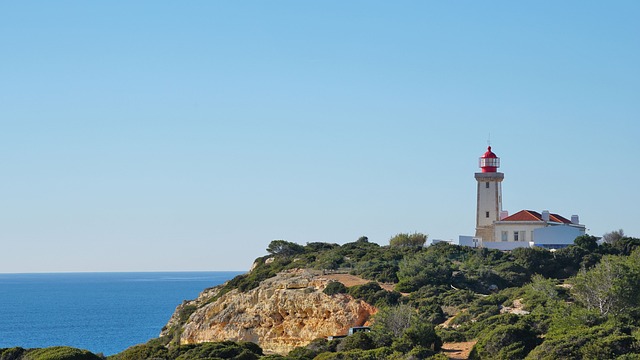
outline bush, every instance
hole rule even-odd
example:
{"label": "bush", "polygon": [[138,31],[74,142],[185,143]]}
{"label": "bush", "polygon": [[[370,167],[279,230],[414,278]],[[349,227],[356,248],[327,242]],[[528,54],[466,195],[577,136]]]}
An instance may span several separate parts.
{"label": "bush", "polygon": [[392,358],[393,352],[390,348],[383,347],[379,348],[370,350],[355,350],[347,351],[339,353],[334,353],[326,352],[318,355],[314,360],[388,360]]}
{"label": "bush", "polygon": [[399,270],[397,274],[399,281],[399,285],[404,283],[413,285],[413,289],[407,290],[412,291],[424,285],[450,285],[452,281],[453,267],[453,263],[448,259],[441,256],[434,251],[428,248],[426,251],[422,251],[413,256],[404,258],[399,264]]}
{"label": "bush", "polygon": [[24,348],[19,347],[16,347],[12,348],[0,349],[0,360],[17,360],[21,359],[23,355],[26,351]]}
{"label": "bush", "polygon": [[394,283],[398,281],[396,274],[398,270],[397,261],[392,259],[373,258],[375,259],[363,261],[357,264],[357,268],[352,271],[352,274],[360,276],[367,279],[390,283]]}
{"label": "bush", "polygon": [[449,292],[444,295],[442,299],[442,304],[445,306],[452,306],[457,307],[464,306],[468,306],[468,304],[475,300],[476,294],[471,291],[467,290],[461,290]]}
{"label": "bush", "polygon": [[345,285],[340,282],[336,281],[333,281],[328,284],[323,291],[324,294],[331,295],[346,293],[347,289]]}
{"label": "bush", "polygon": [[430,351],[429,357],[441,348],[442,342],[440,338],[435,331],[433,325],[423,322],[417,322],[404,331],[401,337],[395,339],[392,345],[393,349],[400,352],[405,353],[411,352],[414,348],[427,349]]}
{"label": "bush", "polygon": [[[426,359],[436,354],[433,350],[420,346],[416,346],[408,352],[408,359]],[[449,359],[446,356],[445,359]]]}
{"label": "bush", "polygon": [[365,284],[353,286],[348,289],[348,293],[356,299],[361,299],[372,305],[381,306],[392,306],[397,304],[402,295],[399,293],[394,291],[390,292],[383,289],[380,286],[377,282],[370,282]]}
{"label": "bush", "polygon": [[59,346],[55,347],[52,347],[32,350],[27,353],[26,357],[30,360],[102,360],[100,357],[88,351],[64,346]]}
{"label": "bush", "polygon": [[558,359],[612,359],[631,352],[637,347],[637,340],[629,333],[629,329],[622,327],[612,319],[603,323],[602,318],[595,317],[588,312],[581,310],[556,315],[563,317],[554,319],[550,330],[546,335],[544,342],[530,353],[528,358],[545,360]]}
{"label": "bush", "polygon": [[110,360],[129,360],[150,359],[157,358],[164,359],[169,358],[169,353],[167,348],[161,344],[149,342],[150,343],[133,346],[127,349],[122,352],[115,355],[109,357]]}
{"label": "bush", "polygon": [[297,360],[311,360],[315,358],[320,352],[321,351],[318,351],[303,347],[296,347],[291,351],[287,354],[286,359]]}
{"label": "bush", "polygon": [[443,343],[446,342],[462,342],[470,340],[466,337],[465,333],[452,328],[437,328],[436,332],[441,339]]}
{"label": "bush", "polygon": [[257,360],[261,354],[263,355],[262,349],[254,343],[250,342],[243,342],[223,341],[225,342],[206,343],[191,345],[180,346],[179,351],[181,354],[175,359],[177,360],[208,359],[215,358],[245,360]]}
{"label": "bush", "polygon": [[518,324],[516,325],[501,325],[496,327],[491,331],[485,334],[481,335],[478,341],[472,350],[469,360],[490,359],[501,359],[505,360],[522,359],[533,349],[537,346],[538,340],[535,333],[527,325]]}
{"label": "bush", "polygon": [[427,235],[420,233],[407,234],[405,233],[401,233],[396,235],[390,239],[389,243],[391,247],[421,247],[425,244],[427,239]]}
{"label": "bush", "polygon": [[372,338],[369,333],[363,332],[356,332],[356,333],[345,338],[340,343],[337,348],[338,351],[342,351],[357,350],[357,349],[364,350],[369,350],[375,348],[374,342]]}

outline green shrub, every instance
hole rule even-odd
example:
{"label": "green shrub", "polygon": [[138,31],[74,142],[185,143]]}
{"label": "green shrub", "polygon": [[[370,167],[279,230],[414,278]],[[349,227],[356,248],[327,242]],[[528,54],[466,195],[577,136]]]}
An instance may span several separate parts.
{"label": "green shrub", "polygon": [[427,239],[427,235],[420,233],[406,234],[408,233],[399,233],[390,239],[389,243],[391,247],[421,247],[425,244]]}
{"label": "green shrub", "polygon": [[318,351],[310,349],[303,347],[296,347],[291,351],[287,354],[286,359],[295,360],[311,360],[315,358],[322,351]]}
{"label": "green shrub", "polygon": [[243,342],[223,341],[225,342],[206,343],[191,345],[181,346],[179,350],[181,354],[175,359],[178,360],[206,359],[215,358],[245,360],[253,360],[257,359],[263,354],[261,348],[254,343],[248,342]]}
{"label": "green shrub", "polygon": [[340,343],[337,348],[338,351],[346,351],[359,349],[362,350],[369,350],[375,348],[374,342],[372,338],[369,333],[363,332],[356,332],[356,333],[345,338]]}
{"label": "green shrub", "polygon": [[459,331],[453,328],[436,328],[436,332],[441,339],[443,343],[448,342],[460,342],[469,341],[470,339],[466,337],[465,332]]}
{"label": "green shrub", "polygon": [[169,359],[169,353],[168,349],[164,346],[158,343],[150,343],[133,346],[115,355],[109,357],[109,360],[129,360],[152,359],[156,358],[163,359]]}
{"label": "green shrub", "polygon": [[637,347],[637,340],[629,333],[629,329],[620,326],[616,322],[611,320],[603,323],[593,323],[591,319],[586,319],[584,312],[572,312],[565,316],[564,321],[554,321],[550,330],[546,335],[544,342],[530,353],[528,358],[545,360],[558,359],[612,359],[625,354],[633,352]]}
{"label": "green shrub", "polygon": [[436,352],[431,349],[424,347],[420,346],[416,346],[410,350],[407,354],[408,359],[426,359],[436,354]]}
{"label": "green shrub", "polygon": [[474,292],[467,290],[460,290],[447,292],[443,295],[441,303],[445,306],[451,306],[458,307],[462,306],[466,307],[473,301],[476,299],[476,295]]}
{"label": "green shrub", "polygon": [[30,350],[24,358],[28,360],[101,360],[101,358],[94,354],[88,351],[70,347],[61,346],[53,347]]}
{"label": "green shrub", "polygon": [[24,348],[19,347],[13,347],[15,348],[10,348],[0,349],[0,360],[20,360],[26,351]]}
{"label": "green shrub", "polygon": [[523,359],[533,349],[538,345],[538,340],[535,333],[528,326],[520,324],[514,325],[501,325],[496,327],[492,330],[480,336],[469,357],[470,360],[489,359],[498,359],[502,360]]}
{"label": "green shrub", "polygon": [[383,289],[380,286],[377,282],[370,282],[362,285],[358,285],[348,288],[348,293],[356,299],[361,299],[372,305],[381,306],[391,306],[397,304],[402,295],[399,293],[394,291],[390,292]]}
{"label": "green shrub", "polygon": [[337,353],[326,352],[318,355],[314,360],[388,360],[392,359],[393,352],[390,348],[385,347],[369,350],[354,350]]}
{"label": "green shrub", "polygon": [[340,282],[336,281],[333,281],[328,284],[322,292],[328,295],[333,295],[337,294],[346,293],[347,289],[345,285]]}
{"label": "green shrub", "polygon": [[417,347],[423,349],[427,349],[431,351],[430,356],[440,349],[442,342],[438,335],[436,333],[432,324],[421,322],[413,322],[415,323],[403,332],[402,336],[395,339],[392,344],[392,349],[399,352],[408,353]]}

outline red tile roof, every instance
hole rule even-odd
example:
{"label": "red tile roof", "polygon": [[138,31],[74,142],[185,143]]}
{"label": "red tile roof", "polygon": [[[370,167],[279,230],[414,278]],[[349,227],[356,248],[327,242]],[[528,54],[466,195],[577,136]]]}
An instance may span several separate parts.
{"label": "red tile roof", "polygon": [[[522,210],[509,216],[500,221],[538,221],[542,222],[542,215],[536,211],[528,210]],[[549,221],[554,222],[569,224],[572,222],[566,218],[561,216],[557,214],[549,214]]]}

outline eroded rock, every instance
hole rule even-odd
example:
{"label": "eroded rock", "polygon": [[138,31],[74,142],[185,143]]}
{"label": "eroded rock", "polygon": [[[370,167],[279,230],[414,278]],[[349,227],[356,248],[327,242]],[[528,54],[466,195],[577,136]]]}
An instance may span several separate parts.
{"label": "eroded rock", "polygon": [[[298,269],[280,273],[276,276],[263,281],[258,287],[243,293],[237,290],[233,290],[221,296],[215,301],[206,303],[215,293],[211,291],[195,300],[184,304],[198,307],[182,327],[180,343],[185,344],[228,340],[257,342],[265,351],[285,354],[297,346],[303,346],[317,338],[346,333],[350,327],[364,325],[377,309],[361,300],[357,300],[346,294],[326,295],[322,291],[331,280],[304,270]],[[168,325],[176,323],[175,314]]]}

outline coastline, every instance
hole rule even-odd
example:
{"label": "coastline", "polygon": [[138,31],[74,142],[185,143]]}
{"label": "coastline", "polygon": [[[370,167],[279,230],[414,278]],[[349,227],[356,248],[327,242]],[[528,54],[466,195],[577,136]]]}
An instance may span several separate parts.
{"label": "coastline", "polygon": [[0,326],[0,348],[20,347],[33,348],[56,346],[71,346],[110,356],[129,347],[156,337],[177,306],[185,300],[195,298],[205,288],[220,284],[245,271],[181,271],[177,272],[67,272],[45,273],[0,273]]}

